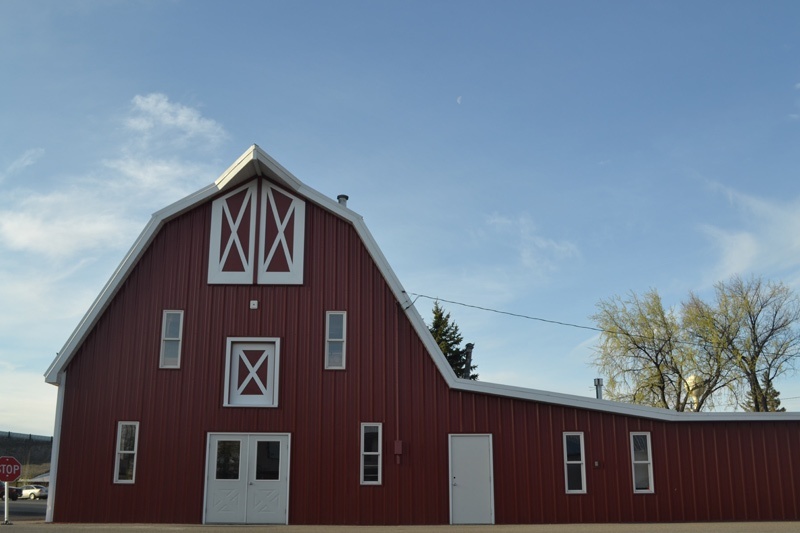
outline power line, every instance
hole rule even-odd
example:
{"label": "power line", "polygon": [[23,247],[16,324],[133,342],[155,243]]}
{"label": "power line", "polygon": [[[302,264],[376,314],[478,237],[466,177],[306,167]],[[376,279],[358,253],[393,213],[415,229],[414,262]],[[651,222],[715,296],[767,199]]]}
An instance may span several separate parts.
{"label": "power line", "polygon": [[[415,303],[418,298],[424,298],[488,312],[521,318],[540,322],[609,334],[610,335],[621,335],[633,338],[658,340],[664,342],[669,342],[702,348],[707,346],[701,343],[688,340],[678,339],[667,339],[655,338],[643,335],[638,335],[623,331],[613,331],[595,327],[575,324],[567,322],[553,320],[500,310],[441,298],[417,293],[409,292],[409,294],[416,296],[412,305]],[[765,353],[765,355],[775,356],[777,354]],[[794,354],[791,356],[796,356],[800,354]]]}
{"label": "power line", "polygon": [[476,305],[463,303],[436,297],[415,293],[408,293],[420,298],[425,298],[430,300],[443,302],[484,311],[537,321],[547,323],[600,332],[611,333],[611,332],[595,327],[579,325],[570,323],[552,320],[516,313],[489,308]]}

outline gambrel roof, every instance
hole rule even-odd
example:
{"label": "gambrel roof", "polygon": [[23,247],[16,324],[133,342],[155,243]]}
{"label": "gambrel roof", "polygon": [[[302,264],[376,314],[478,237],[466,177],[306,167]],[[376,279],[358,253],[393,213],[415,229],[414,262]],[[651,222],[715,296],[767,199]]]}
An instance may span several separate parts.
{"label": "gambrel roof", "polygon": [[254,177],[266,177],[296,196],[307,199],[351,224],[367,249],[449,387],[453,389],[592,410],[666,421],[734,421],[800,420],[800,413],[680,413],[664,409],[615,402],[586,397],[458,378],[447,362],[420,315],[372,236],[360,215],[304,184],[257,146],[253,145],[228,168],[214,183],[155,213],[45,373],[46,382],[57,385],[62,383],[70,361],[164,224],[217,195],[221,192],[230,191]]}

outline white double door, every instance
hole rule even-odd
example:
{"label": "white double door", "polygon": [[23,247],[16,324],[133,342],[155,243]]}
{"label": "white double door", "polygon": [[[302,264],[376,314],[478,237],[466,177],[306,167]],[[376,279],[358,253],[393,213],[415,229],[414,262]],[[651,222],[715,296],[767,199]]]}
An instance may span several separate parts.
{"label": "white double door", "polygon": [[205,523],[288,524],[288,507],[290,434],[247,434],[215,433],[208,436],[206,479]]}

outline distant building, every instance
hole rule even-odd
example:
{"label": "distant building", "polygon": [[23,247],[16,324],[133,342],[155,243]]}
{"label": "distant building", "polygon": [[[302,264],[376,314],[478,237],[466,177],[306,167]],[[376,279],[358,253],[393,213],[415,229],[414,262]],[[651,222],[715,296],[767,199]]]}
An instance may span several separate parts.
{"label": "distant building", "polygon": [[82,522],[358,524],[422,524],[800,520],[800,414],[684,413],[456,378],[360,216],[301,182],[254,145],[212,184],[155,214],[48,370],[45,379],[59,388],[48,521]]}

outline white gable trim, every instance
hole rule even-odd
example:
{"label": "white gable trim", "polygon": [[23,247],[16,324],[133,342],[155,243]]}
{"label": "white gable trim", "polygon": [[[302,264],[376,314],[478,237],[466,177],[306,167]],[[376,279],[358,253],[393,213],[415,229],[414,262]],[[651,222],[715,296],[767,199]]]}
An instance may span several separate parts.
{"label": "white gable trim", "polygon": [[214,183],[179,201],[155,213],[141,234],[46,372],[44,377],[48,383],[57,384],[58,378],[152,240],[165,222],[198,205],[223,190],[230,190],[255,176],[266,176],[298,197],[305,198],[352,224],[386,281],[449,387],[454,389],[572,407],[665,421],[757,421],[800,420],[800,412],[772,413],[683,413],[662,409],[585,397],[457,378],[414,305],[366,226],[361,216],[304,184],[254,144],[228,168]]}

